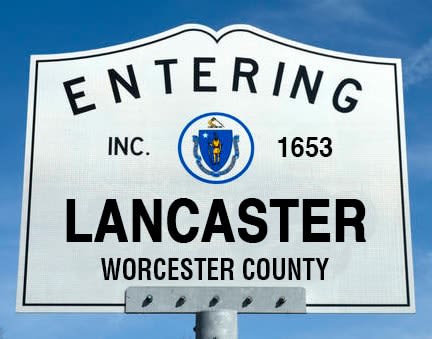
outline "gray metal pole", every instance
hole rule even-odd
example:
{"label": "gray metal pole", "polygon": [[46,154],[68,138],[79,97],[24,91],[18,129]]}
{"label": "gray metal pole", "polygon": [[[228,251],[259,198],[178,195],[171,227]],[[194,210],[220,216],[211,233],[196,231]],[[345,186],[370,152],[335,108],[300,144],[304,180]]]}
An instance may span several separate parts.
{"label": "gray metal pole", "polygon": [[213,311],[204,311],[196,313],[196,339],[238,339],[237,311],[233,310],[215,310]]}

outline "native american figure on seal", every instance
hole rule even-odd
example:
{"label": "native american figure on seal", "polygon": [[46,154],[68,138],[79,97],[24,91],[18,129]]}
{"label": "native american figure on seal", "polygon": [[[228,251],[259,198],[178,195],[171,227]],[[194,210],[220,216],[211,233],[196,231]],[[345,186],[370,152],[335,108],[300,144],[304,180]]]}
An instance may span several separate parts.
{"label": "native american figure on seal", "polygon": [[[216,132],[215,132],[212,140],[209,144],[209,149],[210,155],[213,161],[213,164],[218,164],[220,161],[220,156],[222,149],[222,144]],[[211,128],[220,128],[224,127],[222,123],[214,117],[208,121],[208,127]]]}
{"label": "native american figure on seal", "polygon": [[214,133],[214,135],[213,139],[209,145],[210,147],[210,151],[212,152],[213,158],[212,156],[213,162],[214,164],[218,164],[220,161],[220,154],[222,150],[222,144],[219,138],[218,137],[217,133]]}

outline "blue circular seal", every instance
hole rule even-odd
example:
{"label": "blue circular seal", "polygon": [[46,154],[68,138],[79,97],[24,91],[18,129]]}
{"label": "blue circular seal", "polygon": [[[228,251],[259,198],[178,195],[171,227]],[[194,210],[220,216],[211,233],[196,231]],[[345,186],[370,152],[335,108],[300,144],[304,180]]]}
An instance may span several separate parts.
{"label": "blue circular seal", "polygon": [[254,154],[254,143],[252,135],[247,126],[239,119],[227,113],[215,112],[210,112],[198,116],[193,119],[185,126],[180,135],[178,142],[178,152],[179,158],[183,166],[190,175],[203,182],[211,184],[222,184],[235,180],[245,173],[252,161]]}

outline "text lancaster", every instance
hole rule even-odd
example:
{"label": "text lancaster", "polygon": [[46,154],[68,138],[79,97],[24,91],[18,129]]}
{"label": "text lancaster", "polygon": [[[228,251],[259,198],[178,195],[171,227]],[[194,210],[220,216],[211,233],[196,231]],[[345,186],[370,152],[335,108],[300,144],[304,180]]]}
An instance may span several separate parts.
{"label": "text lancaster", "polygon": [[[211,257],[179,258],[175,257],[163,258],[111,258],[101,258],[101,266],[104,280],[120,280],[159,281],[163,280],[174,281],[182,280],[213,281],[230,281],[237,280],[235,273],[241,271],[243,280],[325,280],[325,271],[329,258],[298,257],[264,258],[244,258],[240,263],[229,257]],[[234,269],[236,265],[241,265],[241,270]]]}
{"label": "text lancaster", "polygon": [[[184,198],[179,198],[162,208],[162,199],[153,199],[152,207],[153,217],[148,210],[149,204],[145,205],[141,199],[131,199],[132,210],[127,217],[132,219],[131,225],[126,225],[116,199],[106,199],[100,217],[95,234],[87,233],[78,233],[76,226],[76,199],[66,199],[66,232],[67,242],[103,242],[107,237],[111,240],[116,239],[120,242],[140,242],[143,225],[147,231],[146,236],[150,237],[153,242],[162,242],[162,227],[166,228],[173,241],[180,243],[188,243],[193,241],[210,242],[214,235],[228,242],[235,242],[238,237],[243,241],[249,243],[257,243],[262,241],[267,237],[268,227],[265,217],[267,212],[277,213],[279,217],[279,225],[271,225],[272,229],[279,226],[280,242],[289,242],[290,214],[299,212],[302,219],[302,242],[330,242],[332,232],[337,243],[346,241],[345,229],[349,228],[353,230],[350,234],[348,241],[365,242],[365,228],[363,223],[366,212],[365,206],[361,200],[355,199],[336,199],[332,202],[328,199],[270,199],[267,206],[262,200],[255,198],[246,198],[238,204],[238,216],[242,224],[235,225],[236,233],[232,225],[232,220],[235,216],[229,215],[223,199],[213,199],[209,209],[204,211],[192,199]],[[329,225],[328,219],[328,213],[313,211],[314,208],[330,208],[330,201],[335,214],[335,225]],[[194,224],[193,215],[205,214],[206,223],[202,225]],[[185,214],[189,216],[187,225],[179,225],[177,221],[178,214],[183,221]],[[329,232],[318,232],[313,229],[312,225],[321,225],[321,229]]]}
{"label": "text lancaster", "polygon": [[[274,65],[260,65],[255,59],[244,57],[236,57],[233,61],[229,80],[232,93],[243,91],[254,94],[258,92],[276,97],[285,94],[291,99],[296,99],[299,92],[303,91],[309,104],[315,104],[322,84],[325,83],[324,93],[332,93],[331,98],[324,98],[339,113],[350,113],[356,108],[358,101],[358,92],[363,90],[361,82],[351,76],[339,77],[335,82],[332,76],[327,79],[324,70],[308,70],[307,66],[301,64],[294,73],[285,70],[285,62],[281,61]],[[106,75],[106,83],[107,91],[117,105],[122,102],[121,92],[136,99],[140,99],[142,94],[140,87],[142,73],[136,73],[133,63],[121,69],[108,68]],[[67,99],[74,115],[97,109],[97,103],[94,98],[86,96],[86,91],[93,86],[100,88],[100,81],[94,83],[87,81],[85,75],[78,75],[74,78],[65,80],[63,84]],[[219,87],[212,75],[216,61],[216,57],[195,57],[191,63],[193,84],[191,90],[196,93],[209,92],[217,92]],[[177,83],[173,75],[177,73],[175,68],[184,64],[177,59],[166,59],[154,60],[152,67],[160,67],[160,75],[164,85],[161,89],[167,95],[175,93],[176,89],[184,86],[184,82]],[[264,69],[272,80],[263,86],[258,85],[255,76]],[[289,87],[285,88],[285,82],[289,82]]]}

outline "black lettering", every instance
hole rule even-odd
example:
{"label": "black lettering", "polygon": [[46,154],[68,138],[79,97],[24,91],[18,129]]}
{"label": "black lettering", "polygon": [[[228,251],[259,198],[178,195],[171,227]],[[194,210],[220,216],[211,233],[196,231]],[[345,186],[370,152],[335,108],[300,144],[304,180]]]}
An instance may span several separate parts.
{"label": "black lettering", "polygon": [[325,279],[325,269],[328,262],[329,258],[325,257],[327,258],[324,258],[324,262],[322,263],[320,259],[321,258],[316,258],[316,260],[320,270],[320,279],[323,280]]}
{"label": "black lettering", "polygon": [[311,280],[311,262],[315,260],[314,258],[303,258],[303,261],[306,262],[307,270],[307,280]]}
{"label": "black lettering", "polygon": [[136,155],[137,156],[143,154],[143,151],[141,150],[137,151],[135,148],[135,143],[139,141],[140,142],[142,143],[143,141],[144,140],[140,137],[134,137],[131,141],[130,147],[132,154]]}
{"label": "black lettering", "polygon": [[150,217],[141,199],[133,199],[133,242],[141,242],[141,220],[143,220],[149,234],[153,242],[162,242],[162,203],[161,199],[153,199],[153,222]]}
{"label": "black lettering", "polygon": [[250,265],[254,265],[254,260],[251,258],[246,258],[243,262],[243,276],[245,280],[250,280],[254,279],[254,273],[253,271],[249,273],[248,268],[247,269],[248,264]]}
{"label": "black lettering", "polygon": [[123,140],[118,137],[115,137],[114,140],[114,155],[118,155],[120,153],[119,150],[120,149],[123,154],[126,155],[128,154],[128,137],[124,137],[124,142],[121,141]]}
{"label": "black lettering", "polygon": [[177,275],[174,274],[178,271],[178,266],[175,264],[180,260],[177,258],[169,258],[168,261],[168,280],[172,281],[173,280],[177,280],[179,279]]}
{"label": "black lettering", "polygon": [[210,77],[211,73],[210,71],[202,71],[200,68],[201,63],[215,63],[216,58],[208,57],[200,57],[202,58],[196,57],[198,58],[194,58],[194,91],[197,92],[216,92],[217,89],[216,86],[204,86],[200,85],[200,78],[203,77]]}
{"label": "black lettering", "polygon": [[[125,258],[123,262],[123,275],[126,280],[133,280],[135,277],[136,273],[136,269],[135,260],[131,258]],[[129,271],[128,269],[128,263],[130,268],[130,270]]]}
{"label": "black lettering", "polygon": [[[362,222],[365,216],[365,207],[363,203],[359,200],[355,199],[336,199],[336,242],[345,242],[345,227],[350,226],[354,227],[355,231],[355,236],[356,242],[366,242],[364,231],[364,226]],[[351,218],[345,217],[345,208],[354,208],[356,212],[355,216]]]}
{"label": "black lettering", "polygon": [[299,207],[299,199],[270,199],[270,207],[280,207],[280,242],[289,242],[289,207]]}
{"label": "black lettering", "polygon": [[265,258],[260,258],[257,262],[256,269],[257,267],[257,275],[258,279],[262,280],[266,280],[269,278],[270,272],[270,265],[269,261]]}
{"label": "black lettering", "polygon": [[184,258],[181,262],[181,266],[183,270],[181,273],[181,276],[183,280],[188,280],[192,279],[193,275],[192,268],[191,270],[192,260],[188,258]]}
{"label": "black lettering", "polygon": [[312,233],[312,224],[327,224],[328,216],[312,216],[312,207],[329,207],[329,199],[303,199],[303,242],[330,242],[330,233]]}
{"label": "black lettering", "polygon": [[148,281],[151,280],[151,274],[150,270],[151,264],[151,260],[147,258],[139,258],[138,263],[139,261],[139,280],[143,280],[143,273],[146,273],[145,281],[146,280]]}
{"label": "black lettering", "polygon": [[[233,81],[233,85],[232,90],[237,92],[239,88],[239,81],[240,77],[246,78],[251,93],[257,93],[253,78],[257,73],[259,68],[258,64],[254,59],[248,58],[236,57],[235,61]],[[252,69],[249,71],[241,71],[241,67],[242,63],[251,65]]]}
{"label": "black lettering", "polygon": [[[286,272],[286,259],[284,258],[281,259],[283,260],[278,260],[277,258],[273,258],[273,266],[272,270],[274,279],[277,280],[281,280],[285,278]],[[280,274],[278,274],[278,270],[277,267],[279,262],[280,264]]]}
{"label": "black lettering", "polygon": [[[234,260],[230,258],[221,258],[221,280],[232,280],[234,279],[233,271],[234,265]],[[227,279],[225,278],[225,275],[226,273],[229,277]]]}
{"label": "black lettering", "polygon": [[354,85],[357,91],[362,91],[362,87],[360,83],[356,80],[351,78],[347,78],[340,82],[335,91],[333,98],[333,105],[336,110],[342,113],[348,113],[354,110],[358,102],[359,101],[349,96],[345,96],[345,101],[349,104],[345,107],[342,107],[339,103],[339,99],[342,91],[346,85],[350,84]]}
{"label": "black lettering", "polygon": [[107,267],[105,258],[101,258],[102,266],[103,270],[104,280],[110,280],[110,279],[114,280],[118,280],[119,271],[121,260],[120,258],[116,258],[116,262],[114,265],[114,261],[113,258],[109,258],[108,263],[108,267]]}
{"label": "black lettering", "polygon": [[170,71],[170,65],[173,64],[177,64],[178,60],[176,59],[166,59],[164,60],[155,60],[155,65],[163,65],[164,78],[165,86],[165,92],[166,94],[170,94],[172,93],[172,89]]}
{"label": "black lettering", "polygon": [[[128,242],[127,238],[123,223],[117,203],[115,199],[107,199],[105,203],[101,218],[99,224],[95,238],[95,242],[103,242],[106,233],[115,233],[117,236],[119,242]],[[112,217],[113,221],[113,225],[109,225],[110,217]]]}
{"label": "black lettering", "polygon": [[174,240],[181,243],[186,243],[190,242],[195,239],[198,232],[198,227],[190,227],[189,231],[185,234],[181,234],[178,230],[176,222],[176,218],[178,211],[181,207],[186,207],[191,214],[198,214],[199,212],[198,208],[194,201],[190,199],[185,198],[181,198],[175,200],[170,206],[168,210],[167,218],[168,228],[169,233]]}
{"label": "black lettering", "polygon": [[74,85],[85,82],[85,80],[84,76],[78,78],[67,81],[63,83],[66,93],[70,105],[73,113],[75,115],[87,112],[88,111],[96,109],[96,105],[94,104],[86,105],[88,106],[78,107],[78,106],[76,102],[76,99],[80,98],[85,96],[85,95],[84,91],[73,93],[71,87]]}
{"label": "black lettering", "polygon": [[112,155],[112,137],[109,137],[108,150],[108,155]]}
{"label": "black lettering", "polygon": [[281,62],[279,62],[276,78],[274,87],[273,92],[273,96],[278,96],[280,92],[282,77],[284,71],[285,63]]}
{"label": "black lettering", "polygon": [[300,65],[296,76],[292,90],[290,96],[292,98],[296,98],[300,84],[303,81],[309,103],[314,104],[319,88],[323,75],[323,71],[319,70],[315,79],[313,87],[311,86],[309,78],[306,67],[302,65]]}
{"label": "black lettering", "polygon": [[154,276],[156,280],[161,280],[165,279],[166,274],[162,267],[162,272],[159,272],[161,268],[159,267],[161,266],[165,266],[165,260],[161,258],[158,258],[154,260]]}
{"label": "black lettering", "polygon": [[207,270],[208,274],[208,280],[218,280],[218,278],[217,274],[212,274],[215,272],[217,272],[217,266],[218,258],[208,258],[207,262],[208,266]]}
{"label": "black lettering", "polygon": [[90,234],[76,234],[75,217],[75,199],[67,199],[66,214],[67,242],[92,242],[92,235]]}
{"label": "black lettering", "polygon": [[[210,242],[213,234],[216,233],[223,233],[225,238],[225,242],[234,242],[234,235],[233,235],[230,223],[224,203],[222,199],[214,199],[212,203],[202,238],[202,242]],[[220,220],[220,224],[216,224],[218,216]]]}
{"label": "black lettering", "polygon": [[294,275],[296,280],[300,280],[301,278],[301,260],[300,258],[296,258],[296,262],[295,263],[293,258],[289,258],[289,264],[288,273],[289,271],[288,278],[289,280],[293,280],[293,275]]}
{"label": "black lettering", "polygon": [[199,258],[194,258],[194,261],[197,262],[198,266],[198,280],[202,280],[203,276],[203,264],[206,260],[206,258],[205,258],[197,257]]}
{"label": "black lettering", "polygon": [[140,98],[140,95],[135,75],[132,65],[127,65],[127,69],[129,77],[129,82],[126,81],[117,71],[113,69],[109,69],[108,72],[109,77],[114,97],[116,103],[120,103],[121,99],[119,91],[118,84],[119,82],[135,99]]}
{"label": "black lettering", "polygon": [[266,213],[266,209],[265,205],[261,200],[253,198],[249,198],[242,201],[239,207],[239,216],[240,220],[250,225],[257,226],[258,232],[253,235],[248,233],[247,228],[243,227],[239,227],[238,231],[240,238],[246,242],[251,243],[256,243],[264,240],[267,234],[267,225],[264,219],[248,214],[247,210],[250,207],[255,207],[258,213]]}

